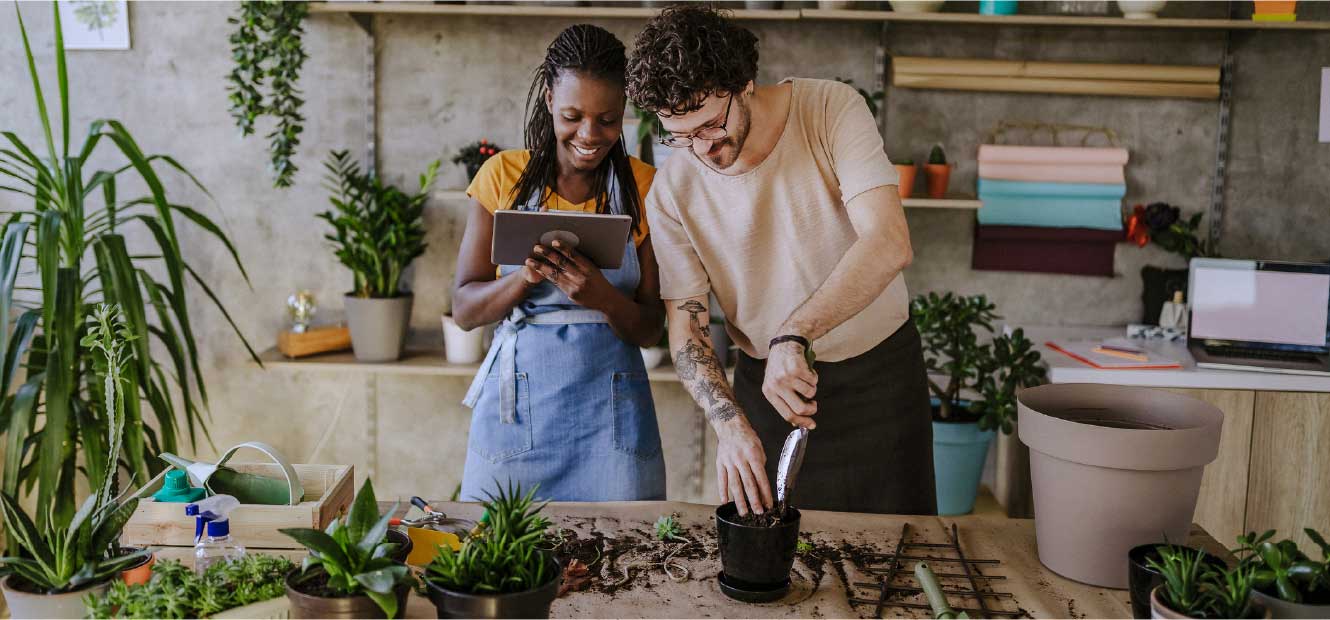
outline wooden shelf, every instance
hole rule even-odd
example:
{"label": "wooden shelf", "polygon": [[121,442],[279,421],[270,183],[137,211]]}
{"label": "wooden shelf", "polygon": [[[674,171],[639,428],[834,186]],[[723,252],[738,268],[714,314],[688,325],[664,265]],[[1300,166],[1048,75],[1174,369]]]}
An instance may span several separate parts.
{"label": "wooden shelf", "polygon": [[1128,19],[1120,17],[1070,16],[1054,15],[982,15],[975,13],[905,13],[889,11],[838,10],[804,9],[800,12],[802,19],[836,21],[874,21],[1005,26],[1096,27],[1127,28],[1240,30],[1330,30],[1330,21],[1272,22],[1259,22],[1247,20],[1162,18],[1152,19]]}
{"label": "wooden shelf", "polygon": [[[1005,26],[1088,27],[1166,29],[1249,30],[1330,30],[1330,21],[1258,22],[1249,20],[1166,18],[1136,20],[1119,17],[1044,15],[982,15],[975,13],[905,13],[890,11],[802,9],[768,10],[741,10],[733,10],[734,17],[741,20],[770,21],[789,21],[800,20],[926,23]],[[311,13],[445,15],[601,19],[649,19],[659,11],[654,8],[596,6],[551,6],[533,2],[507,5],[435,4],[428,2],[311,2]]]}
{"label": "wooden shelf", "polygon": [[[356,361],[352,352],[332,353],[297,359],[286,358],[275,347],[263,351],[259,357],[266,369],[329,372],[346,372],[420,376],[474,377],[479,369],[479,364],[452,364],[447,362],[442,349],[417,349],[405,351],[401,359],[394,362],[369,363]],[[648,371],[648,379],[653,382],[676,383],[680,380],[673,368],[667,364]]]}
{"label": "wooden shelf", "polygon": [[[658,9],[650,8],[592,6],[552,6],[539,3],[530,3],[506,5],[436,4],[428,2],[314,2],[310,3],[310,12],[315,13],[449,15],[527,17],[595,19],[648,19],[657,14]],[[733,10],[734,17],[741,20],[798,20],[801,16],[799,10],[745,10]]]}
{"label": "wooden shelf", "polygon": [[[983,203],[972,197],[957,196],[943,199],[915,198],[908,198],[903,201],[903,206],[907,208],[952,209],[968,209],[972,210],[979,209]],[[464,190],[440,190],[432,192],[432,197],[437,200],[467,200],[468,198]]]}

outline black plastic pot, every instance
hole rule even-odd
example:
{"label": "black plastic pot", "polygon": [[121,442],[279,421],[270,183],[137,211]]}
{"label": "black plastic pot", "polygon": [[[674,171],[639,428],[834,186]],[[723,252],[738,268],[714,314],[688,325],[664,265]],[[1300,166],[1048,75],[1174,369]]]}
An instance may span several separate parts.
{"label": "black plastic pot", "polygon": [[[366,595],[343,597],[324,597],[306,593],[300,590],[304,573],[299,567],[287,574],[285,582],[286,593],[291,606],[290,617],[295,619],[310,618],[352,619],[371,618],[386,618],[385,614],[375,601]],[[411,587],[408,583],[397,587],[395,592],[399,608],[394,618],[405,618],[407,601]],[[310,573],[323,570],[315,567]]]}
{"label": "black plastic pot", "polygon": [[[1128,552],[1129,570],[1129,588],[1133,617],[1138,619],[1151,617],[1151,592],[1163,583],[1161,575],[1146,564],[1149,559],[1159,560],[1156,548],[1166,543],[1152,543],[1134,547]],[[1225,569],[1226,565],[1220,558],[1207,554],[1202,561],[1219,569]]]}
{"label": "black plastic pot", "polygon": [[489,619],[512,618],[549,618],[550,606],[557,595],[563,572],[558,562],[548,552],[541,552],[555,576],[543,585],[527,591],[504,594],[478,594],[454,591],[435,584],[426,577],[427,595],[436,607],[438,618],[478,618]]}
{"label": "black plastic pot", "polygon": [[796,550],[801,515],[797,509],[789,508],[787,516],[779,525],[772,527],[756,527],[739,524],[736,505],[732,502],[716,508],[716,520],[719,550],[726,581],[733,587],[749,591],[775,590],[787,586]]}
{"label": "black plastic pot", "polygon": [[413,543],[408,534],[396,529],[388,529],[386,538],[387,542],[399,544],[399,546],[390,556],[395,562],[405,564],[407,559],[413,548]]}

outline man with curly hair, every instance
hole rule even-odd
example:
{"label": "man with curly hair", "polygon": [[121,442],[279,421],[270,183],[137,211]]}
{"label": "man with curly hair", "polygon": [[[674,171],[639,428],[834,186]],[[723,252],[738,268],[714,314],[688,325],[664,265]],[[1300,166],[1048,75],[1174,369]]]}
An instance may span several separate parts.
{"label": "man with curly hair", "polygon": [[[862,97],[851,86],[827,80],[787,79],[772,85],[757,85],[757,38],[705,3],[689,3],[664,9],[638,36],[628,70],[628,94],[638,106],[657,114],[666,132],[661,142],[684,151],[661,167],[647,199],[677,373],[718,434],[717,479],[722,501],[734,501],[740,514],[772,508],[771,478],[790,425],[813,429],[792,503],[802,508],[900,514],[935,514],[930,406],[919,335],[909,318],[907,290],[901,273],[913,256],[897,185],[898,177],[886,155],[878,128]],[[712,294],[727,317],[727,331],[741,350],[732,389],[714,351],[707,324]]]}

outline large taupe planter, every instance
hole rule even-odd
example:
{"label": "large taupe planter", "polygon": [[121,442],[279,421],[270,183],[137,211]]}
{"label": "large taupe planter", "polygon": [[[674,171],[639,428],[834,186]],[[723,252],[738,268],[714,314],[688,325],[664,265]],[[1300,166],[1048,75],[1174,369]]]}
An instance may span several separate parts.
{"label": "large taupe planter", "polygon": [[58,618],[84,618],[88,612],[83,598],[90,595],[99,597],[105,594],[109,586],[109,580],[96,585],[61,594],[46,594],[32,593],[13,587],[16,576],[12,575],[0,580],[0,590],[2,590],[12,618],[30,618],[35,619]]}
{"label": "large taupe planter", "polygon": [[362,362],[379,362],[394,361],[399,358],[404,345],[414,297],[409,294],[394,298],[362,298],[349,295],[345,296],[345,311],[351,335],[355,358]]}
{"label": "large taupe planter", "polygon": [[1052,384],[1023,390],[1019,395],[1019,439],[1029,447],[1038,555],[1044,565],[1067,578],[1101,587],[1126,588],[1128,584],[1128,551],[1134,546],[1166,540],[1186,542],[1192,520],[1204,466],[1216,458],[1223,417],[1221,410],[1200,400],[1170,392],[1132,387],[1084,384]]}

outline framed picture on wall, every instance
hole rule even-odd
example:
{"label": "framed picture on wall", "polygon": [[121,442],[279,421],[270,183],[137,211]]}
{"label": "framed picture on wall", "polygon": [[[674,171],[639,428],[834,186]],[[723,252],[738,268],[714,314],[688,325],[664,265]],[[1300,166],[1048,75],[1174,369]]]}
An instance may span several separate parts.
{"label": "framed picture on wall", "polygon": [[127,50],[131,48],[129,26],[128,4],[126,0],[67,0],[59,4],[60,16],[65,47],[69,50]]}

